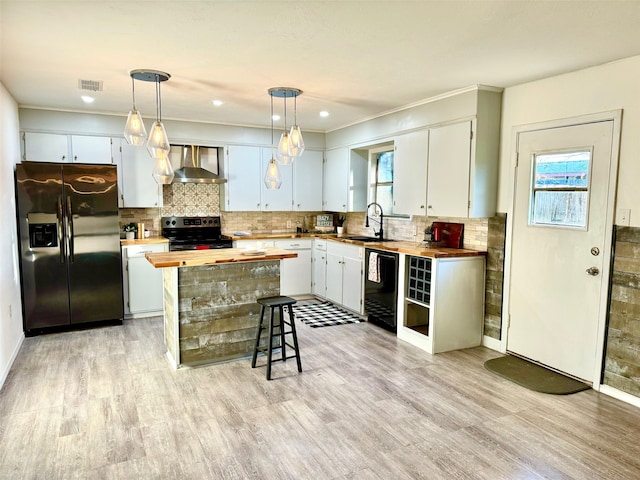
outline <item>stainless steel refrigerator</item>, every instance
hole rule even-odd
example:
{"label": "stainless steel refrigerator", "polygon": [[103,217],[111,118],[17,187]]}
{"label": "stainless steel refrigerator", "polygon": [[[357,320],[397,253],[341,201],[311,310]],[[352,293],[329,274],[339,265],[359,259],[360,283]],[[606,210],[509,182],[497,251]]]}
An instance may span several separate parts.
{"label": "stainless steel refrigerator", "polygon": [[39,333],[46,328],[112,320],[121,320],[123,316],[122,271],[119,235],[117,174],[115,165],[68,164],[25,162],[16,166],[16,185],[24,328],[26,333]]}

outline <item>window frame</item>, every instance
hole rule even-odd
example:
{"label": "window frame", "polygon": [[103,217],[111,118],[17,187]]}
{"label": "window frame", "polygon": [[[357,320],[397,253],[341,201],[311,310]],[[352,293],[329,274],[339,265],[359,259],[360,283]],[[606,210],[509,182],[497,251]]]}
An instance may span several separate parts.
{"label": "window frame", "polygon": [[[529,205],[528,226],[539,228],[557,228],[584,231],[588,231],[589,223],[589,216],[591,197],[591,188],[593,161],[593,146],[578,146],[569,148],[533,151],[531,154],[530,163]],[[536,159],[540,156],[558,154],[569,154],[572,153],[589,153],[587,176],[587,182],[586,186],[553,186],[544,188],[536,187]],[[539,222],[534,220],[535,212],[535,201],[537,192],[587,192],[585,220],[584,225],[575,225],[552,223]]]}

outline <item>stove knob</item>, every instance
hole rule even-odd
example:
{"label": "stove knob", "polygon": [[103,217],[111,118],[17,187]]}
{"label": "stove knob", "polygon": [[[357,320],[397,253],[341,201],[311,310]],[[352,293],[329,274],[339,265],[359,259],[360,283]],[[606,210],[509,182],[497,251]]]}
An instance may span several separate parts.
{"label": "stove knob", "polygon": [[208,223],[211,224],[213,223],[213,220],[210,219]]}
{"label": "stove knob", "polygon": [[172,219],[171,224],[175,226],[176,225],[176,221],[174,219],[173,221]]}

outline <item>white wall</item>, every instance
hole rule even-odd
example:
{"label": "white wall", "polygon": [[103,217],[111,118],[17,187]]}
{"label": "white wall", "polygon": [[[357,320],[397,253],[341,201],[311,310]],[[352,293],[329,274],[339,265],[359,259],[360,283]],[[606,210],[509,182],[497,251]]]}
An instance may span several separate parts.
{"label": "white wall", "polygon": [[616,207],[631,209],[630,224],[636,227],[640,226],[640,150],[640,55],[626,59],[505,89],[503,93],[498,211],[506,213],[511,203],[510,194],[513,181],[512,155],[512,131],[514,126],[619,109],[623,109],[623,114],[618,177],[618,186]]}
{"label": "white wall", "polygon": [[18,161],[20,156],[18,111],[17,104],[2,84],[0,84],[0,216],[3,225],[0,229],[0,252],[2,252],[2,261],[0,261],[0,388],[4,383],[16,355],[24,338],[22,320],[16,222],[15,217],[14,170],[14,166]]}

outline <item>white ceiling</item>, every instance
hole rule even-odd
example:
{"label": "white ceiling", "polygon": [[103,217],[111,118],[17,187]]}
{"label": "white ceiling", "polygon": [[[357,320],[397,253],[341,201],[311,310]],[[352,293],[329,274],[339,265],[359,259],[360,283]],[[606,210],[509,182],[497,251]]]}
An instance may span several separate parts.
{"label": "white ceiling", "polygon": [[[297,87],[305,92],[298,99],[298,122],[304,130],[327,131],[466,86],[477,84],[505,87],[640,54],[640,1],[338,1],[108,1],[96,0],[50,1],[0,0],[1,53],[0,80],[21,106],[126,115],[131,106],[131,69],[144,68],[166,71],[173,77],[162,85],[162,118],[245,125],[269,126],[269,87],[282,86]],[[155,116],[155,91],[153,83],[136,81],[136,104],[145,117]],[[95,93],[95,103],[86,105],[80,100],[79,79],[103,81],[103,91]],[[222,107],[212,107],[213,98],[225,101]],[[331,116],[320,119],[318,111],[327,110]],[[282,100],[276,99],[276,112],[282,111]]]}

